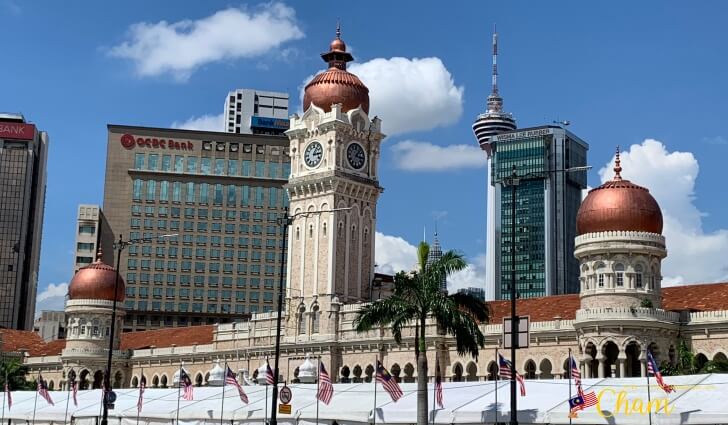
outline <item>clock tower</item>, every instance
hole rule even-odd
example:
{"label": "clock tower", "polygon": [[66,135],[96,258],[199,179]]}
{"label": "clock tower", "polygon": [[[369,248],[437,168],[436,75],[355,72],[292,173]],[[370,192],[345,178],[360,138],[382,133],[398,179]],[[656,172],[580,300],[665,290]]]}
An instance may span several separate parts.
{"label": "clock tower", "polygon": [[287,187],[293,221],[289,228],[286,301],[288,335],[333,334],[331,313],[338,310],[340,304],[368,300],[369,289],[374,273],[374,242],[377,199],[383,190],[378,181],[377,167],[382,139],[381,120],[369,117],[368,89],[356,76],[346,70],[346,63],[353,60],[337,28],[337,34],[328,51],[321,55],[330,67],[316,76],[305,88],[302,116],[293,115],[287,134],[290,140],[291,173]]}

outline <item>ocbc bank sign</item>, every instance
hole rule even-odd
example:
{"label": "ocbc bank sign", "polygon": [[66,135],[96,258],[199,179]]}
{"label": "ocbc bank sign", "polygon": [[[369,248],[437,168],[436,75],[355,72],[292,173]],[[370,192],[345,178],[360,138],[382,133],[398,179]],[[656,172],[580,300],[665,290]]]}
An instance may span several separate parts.
{"label": "ocbc bank sign", "polygon": [[170,139],[164,139],[144,137],[139,137],[129,134],[123,134],[120,139],[121,145],[125,148],[129,150],[136,148],[159,148],[164,149],[189,151],[193,150],[193,145],[191,141],[181,142]]}

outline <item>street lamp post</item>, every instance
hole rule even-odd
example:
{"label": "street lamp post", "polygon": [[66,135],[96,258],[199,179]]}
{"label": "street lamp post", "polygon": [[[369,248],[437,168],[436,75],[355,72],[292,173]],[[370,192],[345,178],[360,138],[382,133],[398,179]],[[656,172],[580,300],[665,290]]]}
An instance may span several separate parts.
{"label": "street lamp post", "polygon": [[534,180],[540,178],[539,174],[556,173],[568,173],[588,170],[592,166],[583,166],[554,170],[549,170],[539,173],[530,173],[520,177],[517,173],[516,167],[514,164],[510,178],[505,179],[500,183],[511,187],[511,278],[510,293],[511,315],[510,319],[511,325],[510,354],[511,360],[510,397],[510,425],[517,425],[517,401],[516,372],[516,352],[518,341],[519,317],[517,316],[516,303],[517,292],[516,289],[516,193],[516,187],[523,181]]}
{"label": "street lamp post", "polygon": [[[154,240],[151,238],[146,238],[134,239],[123,241],[123,235],[119,234],[119,239],[113,246],[117,251],[117,255],[115,271],[114,295],[112,303],[112,313],[109,340],[109,344],[106,369],[104,379],[104,395],[102,403],[103,407],[101,425],[108,425],[108,408],[110,403],[111,383],[111,370],[115,329],[118,284],[120,279],[120,267],[121,253],[127,246],[136,244],[149,243]],[[178,234],[159,235],[158,239],[178,236]]]}
{"label": "street lamp post", "polygon": [[[287,207],[283,212],[283,216],[277,219],[277,223],[283,227],[280,263],[277,313],[276,324],[276,335],[274,365],[274,380],[273,384],[271,408],[269,425],[277,425],[277,408],[279,368],[281,329],[283,302],[283,294],[285,282],[284,274],[285,272],[285,262],[287,235],[288,228],[297,217],[323,213],[349,210],[352,208],[348,208],[337,208],[329,210],[306,212],[300,212],[289,216]],[[304,297],[302,292],[301,297]]]}

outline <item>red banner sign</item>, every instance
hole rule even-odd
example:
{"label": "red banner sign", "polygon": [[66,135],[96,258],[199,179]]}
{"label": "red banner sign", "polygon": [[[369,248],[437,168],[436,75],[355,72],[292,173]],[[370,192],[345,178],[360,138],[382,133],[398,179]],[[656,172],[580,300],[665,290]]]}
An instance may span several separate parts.
{"label": "red banner sign", "polygon": [[31,124],[7,122],[0,122],[0,139],[9,139],[32,140],[35,135],[35,125]]}
{"label": "red banner sign", "polygon": [[121,136],[120,141],[122,146],[127,149],[134,149],[135,147],[144,148],[157,148],[173,150],[182,150],[189,151],[193,150],[193,145],[191,141],[180,142],[170,139],[149,138],[141,137],[136,137],[130,134],[125,134]]}

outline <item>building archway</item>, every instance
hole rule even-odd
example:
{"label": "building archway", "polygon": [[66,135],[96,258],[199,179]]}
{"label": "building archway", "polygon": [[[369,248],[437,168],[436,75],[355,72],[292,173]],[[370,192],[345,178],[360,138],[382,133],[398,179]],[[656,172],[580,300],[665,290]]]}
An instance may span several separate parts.
{"label": "building archway", "polygon": [[350,377],[351,371],[349,367],[345,365],[341,370],[340,375],[340,382],[343,383],[349,383],[350,381]]}
{"label": "building archway", "polygon": [[585,369],[584,378],[594,378],[598,376],[598,371],[599,363],[596,359],[597,350],[596,346],[593,342],[589,342],[586,346],[584,351],[585,357]]}
{"label": "building archway", "polygon": [[92,389],[98,389],[102,388],[103,382],[103,373],[101,370],[97,370],[94,374],[93,379]]}
{"label": "building archway", "polygon": [[411,363],[407,363],[405,366],[404,371],[405,375],[404,380],[405,383],[411,383],[415,382],[414,373],[415,370],[413,365]]}
{"label": "building archway", "polygon": [[48,383],[48,390],[53,391],[54,389],[54,381],[52,380],[51,379]]}
{"label": "building archway", "polygon": [[136,376],[132,378],[131,384],[132,388],[137,388],[138,386],[139,380]]}
{"label": "building archway", "polygon": [[568,359],[565,359],[562,365],[563,374],[562,375],[562,379],[571,379],[572,377],[572,373],[571,369],[570,358],[566,358]]}
{"label": "building archway", "polygon": [[121,371],[117,371],[115,375],[114,376],[114,382],[113,387],[116,388],[121,388],[123,383],[123,375]]}
{"label": "building archway", "polygon": [[[195,377],[195,384],[197,387],[201,387],[203,384],[203,377],[201,373],[199,372],[198,372]],[[256,372],[257,374],[257,371]]]}
{"label": "building archway", "polygon": [[553,379],[554,377],[552,371],[553,368],[550,360],[548,359],[543,359],[540,364],[539,369],[540,373],[539,378],[542,379]]}
{"label": "building archway", "polygon": [[154,376],[152,379],[152,387],[154,388],[158,388],[159,386],[159,376],[155,375]]}
{"label": "building archway", "polygon": [[466,367],[466,371],[467,375],[466,377],[466,381],[478,381],[477,370],[477,366],[474,362],[470,361]]}
{"label": "building archway", "polygon": [[603,377],[618,377],[617,361],[619,354],[619,348],[616,343],[610,340],[606,342],[602,348],[602,355],[604,356],[603,369]]}
{"label": "building archway", "polygon": [[396,382],[400,383],[402,382],[401,373],[402,371],[400,367],[397,363],[394,363],[390,369],[391,375],[395,378]]}
{"label": "building archway", "polygon": [[459,382],[463,381],[463,368],[461,364],[460,363],[456,363],[453,367],[453,372],[451,380],[453,382]]}
{"label": "building archway", "polygon": [[525,364],[524,369],[524,377],[527,379],[535,379],[536,377],[536,371],[537,369],[536,364],[533,360],[529,359]]}
{"label": "building archway", "polygon": [[491,361],[487,367],[488,374],[487,376],[487,380],[496,380],[498,375],[499,369],[497,364],[495,361]]}
{"label": "building archway", "polygon": [[713,358],[713,361],[724,362],[728,362],[728,357],[723,352],[719,352],[715,354]]}
{"label": "building archway", "polygon": [[695,357],[694,360],[694,364],[697,372],[700,372],[704,367],[708,360],[706,355],[702,353],[698,353]]}
{"label": "building archway", "polygon": [[165,373],[161,376],[160,383],[161,387],[163,388],[167,388],[168,386],[168,378]]}
{"label": "building archway", "polygon": [[625,373],[626,377],[640,377],[642,372],[641,371],[641,362],[640,360],[641,348],[637,341],[630,341],[625,348],[626,359],[625,362]]}
{"label": "building archway", "polygon": [[372,382],[374,372],[374,368],[370,363],[365,369],[365,382],[368,382],[366,383]]}
{"label": "building archway", "polygon": [[357,365],[356,365],[353,370],[353,376],[354,374],[353,382],[355,383],[359,383],[363,382],[362,379],[362,370],[361,366]]}

